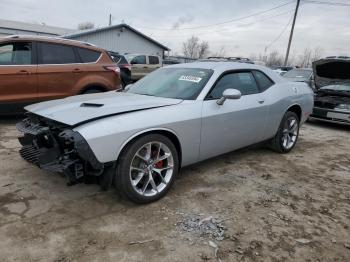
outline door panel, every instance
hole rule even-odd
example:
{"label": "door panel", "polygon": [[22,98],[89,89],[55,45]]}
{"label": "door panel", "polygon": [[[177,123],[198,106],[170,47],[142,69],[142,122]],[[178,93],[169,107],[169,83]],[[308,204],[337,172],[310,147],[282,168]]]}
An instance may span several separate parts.
{"label": "door panel", "polygon": [[75,93],[74,88],[77,84],[83,74],[82,65],[66,65],[38,65],[38,71],[37,69],[38,79],[38,99],[41,100],[56,99],[76,94]]}
{"label": "door panel", "polygon": [[130,62],[131,64],[131,76],[132,80],[138,80],[148,74],[148,66],[147,62],[146,57],[145,55],[135,56]]}
{"label": "door panel", "polygon": [[1,81],[0,88],[0,94],[1,102],[12,103],[24,103],[22,104],[30,103],[34,103],[37,99],[37,78],[36,73],[37,67],[36,65],[6,66],[0,65],[0,77]]}
{"label": "door panel", "polygon": [[38,44],[38,61],[39,63],[37,71],[38,79],[38,99],[41,100],[56,99],[76,94],[74,89],[84,72],[84,65],[80,64],[77,56],[72,46],[59,44],[40,42]]}
{"label": "door panel", "polygon": [[226,100],[222,106],[216,104],[216,100],[203,101],[201,142],[200,157],[201,160],[221,154],[259,142],[263,138],[267,113],[267,106],[260,102],[264,99],[261,94],[254,94],[250,95],[247,95],[235,100]]}
{"label": "door panel", "polygon": [[0,44],[0,99],[2,107],[3,107],[1,111],[7,111],[14,110],[20,109],[23,106],[37,101],[37,74],[36,76],[37,66],[34,62],[34,55],[32,51],[32,43],[23,41],[11,42]]}

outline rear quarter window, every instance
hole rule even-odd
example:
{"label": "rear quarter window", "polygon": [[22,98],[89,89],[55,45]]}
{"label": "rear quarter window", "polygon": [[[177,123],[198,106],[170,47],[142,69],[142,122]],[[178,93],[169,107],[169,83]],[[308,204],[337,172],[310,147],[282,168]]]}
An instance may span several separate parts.
{"label": "rear quarter window", "polygon": [[253,71],[254,76],[259,86],[261,92],[263,92],[273,85],[275,83],[272,80],[263,73],[259,71]]}
{"label": "rear quarter window", "polygon": [[92,63],[97,61],[101,54],[99,51],[92,50],[84,48],[77,48],[78,53],[82,62],[85,63]]}

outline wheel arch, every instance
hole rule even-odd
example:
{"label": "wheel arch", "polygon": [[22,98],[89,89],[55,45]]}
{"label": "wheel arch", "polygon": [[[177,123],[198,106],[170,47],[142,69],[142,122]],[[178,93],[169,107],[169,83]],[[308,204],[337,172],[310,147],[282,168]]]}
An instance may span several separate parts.
{"label": "wheel arch", "polygon": [[299,104],[295,104],[291,106],[286,110],[286,112],[291,111],[289,112],[294,112],[298,117],[299,118],[299,122],[302,121],[302,108]]}
{"label": "wheel arch", "polygon": [[179,168],[181,168],[182,160],[182,147],[179,139],[178,136],[173,130],[165,128],[154,128],[150,129],[144,130],[133,135],[126,140],[122,145],[119,150],[117,154],[117,163],[123,151],[128,145],[137,139],[143,136],[150,134],[159,134],[163,135],[169,139],[170,139],[176,148],[179,160]]}
{"label": "wheel arch", "polygon": [[108,88],[102,84],[98,83],[93,83],[89,84],[85,86],[79,90],[78,94],[82,94],[87,91],[91,89],[96,89],[102,91],[100,92],[104,92],[108,91]]}

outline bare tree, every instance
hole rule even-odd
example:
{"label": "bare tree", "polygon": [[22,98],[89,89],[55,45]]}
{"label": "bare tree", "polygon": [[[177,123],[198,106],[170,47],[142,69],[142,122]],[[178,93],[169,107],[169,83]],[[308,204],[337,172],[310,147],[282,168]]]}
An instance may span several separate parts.
{"label": "bare tree", "polygon": [[266,59],[266,63],[268,66],[277,65],[283,65],[283,58],[279,53],[279,52],[275,50],[268,54]]}
{"label": "bare tree", "polygon": [[318,46],[319,47],[315,47],[313,50],[311,61],[312,62],[313,62],[322,58],[323,50],[322,48]]}
{"label": "bare tree", "polygon": [[224,46],[221,46],[219,50],[211,54],[211,56],[216,57],[225,57],[226,55],[226,50]]}
{"label": "bare tree", "polygon": [[208,42],[204,41],[200,43],[198,53],[198,58],[201,59],[207,57],[209,52],[209,46]]}
{"label": "bare tree", "polygon": [[78,24],[78,29],[80,30],[84,30],[93,29],[95,27],[94,24],[94,23],[87,21],[89,22],[85,22]]}
{"label": "bare tree", "polygon": [[208,42],[204,41],[200,42],[200,40],[198,37],[194,36],[191,36],[187,41],[183,43],[183,51],[184,55],[188,57],[197,59],[204,58],[209,52],[209,46]]}

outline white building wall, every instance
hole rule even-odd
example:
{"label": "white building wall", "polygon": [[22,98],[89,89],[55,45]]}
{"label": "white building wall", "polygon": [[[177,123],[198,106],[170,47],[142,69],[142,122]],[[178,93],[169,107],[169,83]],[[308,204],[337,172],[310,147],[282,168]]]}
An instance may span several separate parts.
{"label": "white building wall", "polygon": [[162,48],[143,37],[133,32],[126,28],[121,29],[111,29],[80,36],[74,36],[69,38],[71,39],[88,42],[104,49],[121,53],[131,53],[150,54],[162,56],[164,51]]}

